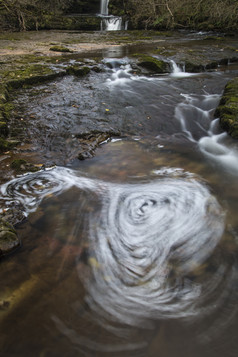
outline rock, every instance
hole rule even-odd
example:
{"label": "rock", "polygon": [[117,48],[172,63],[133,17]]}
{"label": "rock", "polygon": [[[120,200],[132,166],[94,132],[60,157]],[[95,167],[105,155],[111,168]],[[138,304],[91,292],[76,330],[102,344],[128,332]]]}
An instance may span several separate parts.
{"label": "rock", "polygon": [[80,67],[82,66],[76,65],[72,66],[70,66],[66,69],[66,73],[70,75],[74,75],[80,77],[82,77],[86,75],[90,72],[90,68],[86,66]]}
{"label": "rock", "polygon": [[144,56],[140,56],[139,59],[138,66],[142,67],[152,72],[157,73],[166,73],[170,70],[169,69],[168,63],[151,56],[143,55]]}
{"label": "rock", "polygon": [[41,168],[30,163],[23,159],[15,159],[11,164],[11,168],[15,170],[17,174],[18,173],[33,172],[35,172],[41,170],[39,169]]}
{"label": "rock", "polygon": [[191,73],[197,73],[201,72],[205,70],[204,66],[200,64],[197,64],[186,61],[185,64],[185,71]]}
{"label": "rock", "polygon": [[25,220],[26,218],[24,211],[24,206],[20,202],[14,201],[8,203],[7,209],[3,209],[5,208],[1,205],[0,207],[2,210],[0,221],[1,219],[3,220],[6,222],[7,222],[13,226],[15,226],[18,224],[19,224]]}
{"label": "rock", "polygon": [[230,134],[233,138],[238,139],[238,76],[226,85],[218,107],[217,108],[213,116],[220,118],[220,124],[222,128]]}
{"label": "rock", "polygon": [[2,219],[0,217],[0,257],[4,255],[8,254],[12,252],[20,246],[20,241],[14,228],[8,223]]}
{"label": "rock", "polygon": [[72,52],[71,50],[66,47],[58,45],[57,45],[50,47],[50,51],[61,52]]}
{"label": "rock", "polygon": [[78,154],[78,159],[80,160],[84,160],[90,158],[94,156],[95,151],[100,144],[108,139],[113,136],[119,136],[120,134],[116,132],[115,133],[109,132],[97,132],[99,133],[94,133],[77,135],[78,138],[80,143],[81,149],[81,150]]}
{"label": "rock", "polygon": [[5,152],[11,149],[15,146],[17,145],[17,143],[12,141],[6,140],[0,137],[0,153],[3,152]]}

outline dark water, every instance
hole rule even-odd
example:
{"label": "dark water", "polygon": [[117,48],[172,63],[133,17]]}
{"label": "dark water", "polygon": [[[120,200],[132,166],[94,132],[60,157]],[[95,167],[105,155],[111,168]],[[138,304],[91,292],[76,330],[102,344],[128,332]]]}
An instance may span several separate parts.
{"label": "dark water", "polygon": [[[1,325],[0,343],[2,356],[158,356],[164,357],[195,356],[236,356],[238,346],[237,338],[238,318],[237,310],[238,286],[237,253],[238,225],[237,219],[238,199],[238,160],[237,143],[220,130],[218,121],[212,117],[226,82],[238,73],[234,65],[213,72],[197,74],[184,73],[171,62],[172,73],[164,76],[146,76],[133,73],[129,58],[105,58],[104,63],[110,62],[110,67],[102,65],[105,71],[91,75],[90,79],[78,80],[70,77],[39,87],[37,95],[28,90],[19,93],[18,102],[24,114],[32,117],[32,124],[27,129],[27,135],[34,137],[35,150],[41,150],[49,162],[59,164],[51,169],[18,177],[1,186],[1,199],[8,206],[13,201],[21,202],[28,220],[17,228],[23,244],[18,253],[0,262],[0,317]],[[77,133],[91,130],[95,125],[103,131],[111,125],[113,130],[129,133],[130,137],[116,138],[100,146],[95,158],[82,162],[72,159],[77,151]]]}

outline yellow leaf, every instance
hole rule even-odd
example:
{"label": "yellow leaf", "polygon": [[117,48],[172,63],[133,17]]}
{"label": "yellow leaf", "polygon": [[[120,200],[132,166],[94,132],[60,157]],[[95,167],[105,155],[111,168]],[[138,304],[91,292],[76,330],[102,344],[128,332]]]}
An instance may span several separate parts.
{"label": "yellow leaf", "polygon": [[99,269],[100,268],[100,264],[98,262],[94,257],[90,257],[88,261],[91,266],[91,267]]}

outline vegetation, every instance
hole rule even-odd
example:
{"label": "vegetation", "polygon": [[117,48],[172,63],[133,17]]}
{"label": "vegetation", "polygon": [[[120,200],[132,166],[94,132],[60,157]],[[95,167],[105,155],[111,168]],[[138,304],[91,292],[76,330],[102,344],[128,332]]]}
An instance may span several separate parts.
{"label": "vegetation", "polygon": [[54,17],[65,15],[72,12],[82,13],[89,12],[94,13],[99,12],[99,4],[100,0],[81,1],[79,0],[0,0],[0,21],[2,29],[13,29],[22,31],[35,29],[36,30],[47,27],[45,23],[49,18]]}
{"label": "vegetation", "polygon": [[[178,28],[193,28],[207,30],[219,29],[220,30],[237,30],[238,24],[238,0],[110,0],[109,5],[109,12],[115,15],[122,16],[129,21],[129,26],[134,29],[138,28],[153,29]],[[75,30],[74,24],[66,20],[64,15],[72,13],[89,14],[95,14],[99,12],[100,6],[100,0],[4,0],[0,0],[0,28],[5,29],[28,30],[32,29],[51,28],[51,20],[57,17],[62,19],[56,21],[61,22],[60,28],[70,29],[71,24]]]}
{"label": "vegetation", "polygon": [[193,28],[210,30],[215,29],[236,30],[238,26],[238,0],[110,0],[110,6],[112,10],[118,7],[124,7],[124,15],[130,19],[131,26],[134,28],[178,28]]}

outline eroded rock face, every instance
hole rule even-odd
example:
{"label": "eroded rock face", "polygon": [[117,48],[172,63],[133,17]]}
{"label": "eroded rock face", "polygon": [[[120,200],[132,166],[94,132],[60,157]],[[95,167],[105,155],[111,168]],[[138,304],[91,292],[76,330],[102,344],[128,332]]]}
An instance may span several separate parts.
{"label": "eroded rock face", "polygon": [[15,230],[12,225],[0,218],[0,257],[4,255],[6,255],[12,252],[17,248],[20,246],[20,241]]}
{"label": "eroded rock face", "polygon": [[222,128],[228,132],[233,138],[238,139],[238,77],[236,77],[236,78],[229,82],[227,84],[225,88],[221,99],[219,105],[216,110],[214,116],[220,118],[220,124]]}

